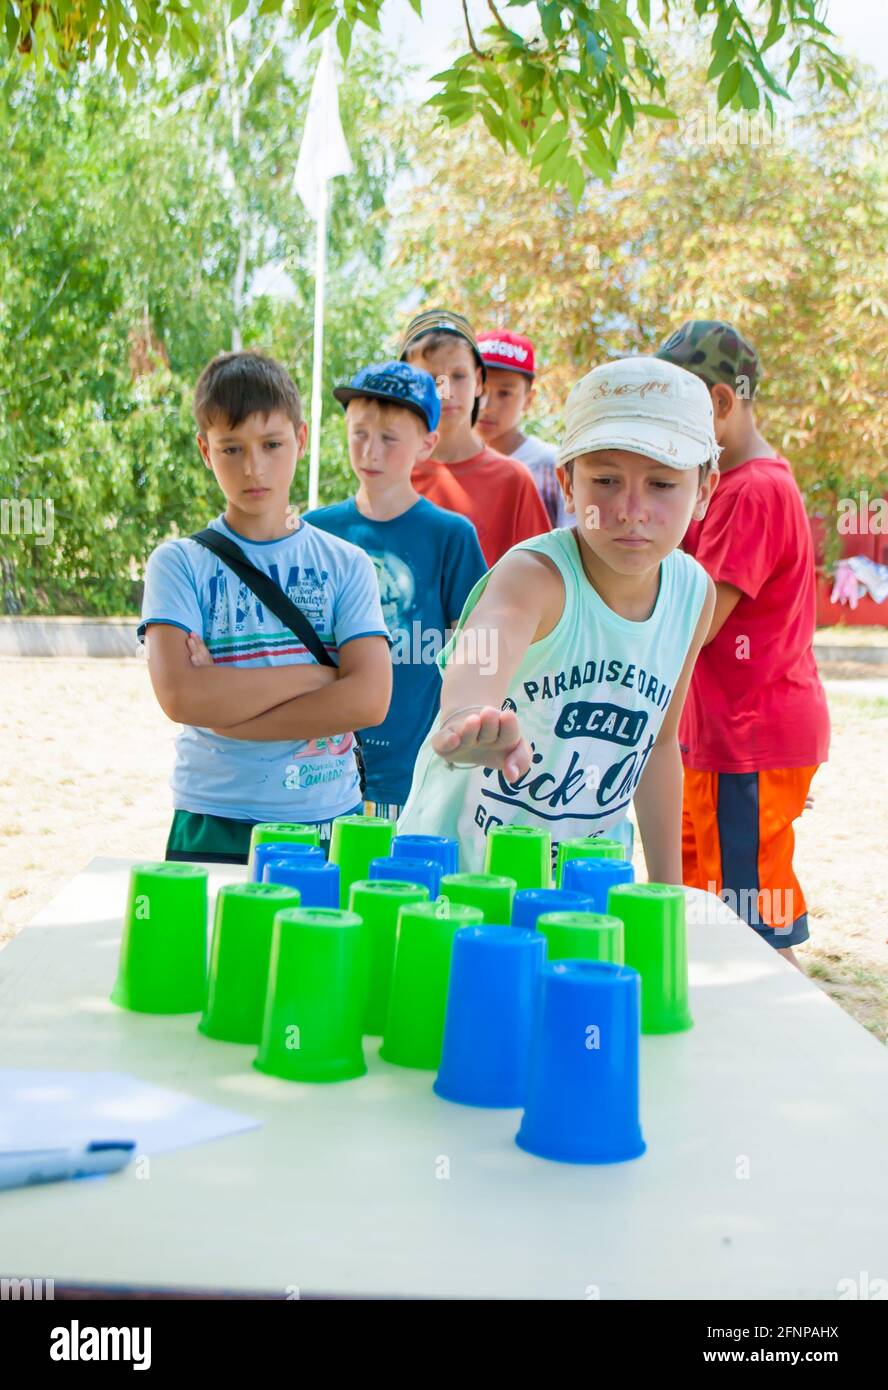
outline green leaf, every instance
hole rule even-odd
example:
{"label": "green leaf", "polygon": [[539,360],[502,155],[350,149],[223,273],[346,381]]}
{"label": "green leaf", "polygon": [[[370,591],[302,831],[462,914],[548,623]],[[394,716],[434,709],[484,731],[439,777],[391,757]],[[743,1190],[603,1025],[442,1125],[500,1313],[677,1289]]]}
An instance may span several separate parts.
{"label": "green leaf", "polygon": [[619,101],[622,118],[630,132],[634,130],[635,120],[633,102],[627,91],[621,86],[619,89]]}
{"label": "green leaf", "polygon": [[793,51],[788,62],[786,82],[788,87],[798,66],[801,56],[801,45],[797,45]]}
{"label": "green leaf", "polygon": [[422,18],[421,0],[407,0],[411,7],[418,16]]}
{"label": "green leaf", "polygon": [[719,109],[727,105],[738,91],[744,70],[740,62],[733,62],[723,75],[720,81],[717,92],[717,98]]}
{"label": "green leaf", "polygon": [[743,68],[739,90],[740,101],[746,110],[758,110],[760,99],[759,90],[751,72],[748,68]]}
{"label": "green leaf", "polygon": [[582,166],[576,158],[570,157],[565,179],[568,190],[575,206],[579,204],[585,189],[586,179]]}
{"label": "green leaf", "polygon": [[651,15],[650,0],[638,0],[638,5],[639,17],[641,21],[646,27],[650,27],[650,19]]}
{"label": "green leaf", "polygon": [[569,147],[562,145],[555,149],[541,166],[540,171],[540,184],[546,184],[560,181],[566,169],[569,157]]}
{"label": "green leaf", "polygon": [[567,120],[559,120],[549,127],[535,145],[531,161],[532,167],[547,160],[554,150],[560,146],[567,140],[569,128]]}
{"label": "green leaf", "polygon": [[786,30],[786,24],[781,23],[769,29],[761,46],[760,52],[764,52],[781,38]]}
{"label": "green leaf", "polygon": [[734,42],[729,39],[725,39],[716,52],[706,74],[707,80],[713,80],[726,70],[729,64],[734,60],[736,52]]}
{"label": "green leaf", "polygon": [[336,33],[337,44],[343,63],[348,62],[351,47],[352,35],[352,29],[348,22],[344,19],[340,19],[337,24]]}
{"label": "green leaf", "polygon": [[502,148],[506,149],[508,143],[505,125],[502,117],[488,105],[480,107],[480,114],[489,132]]}
{"label": "green leaf", "polygon": [[552,43],[562,36],[561,7],[560,3],[546,3],[539,6],[540,21],[545,37]]}
{"label": "green leaf", "polygon": [[229,15],[231,23],[235,21],[247,10],[249,0],[232,0]]}
{"label": "green leaf", "polygon": [[662,106],[645,103],[636,103],[635,108],[636,112],[658,119],[678,121],[679,117],[675,112],[668,108]]}

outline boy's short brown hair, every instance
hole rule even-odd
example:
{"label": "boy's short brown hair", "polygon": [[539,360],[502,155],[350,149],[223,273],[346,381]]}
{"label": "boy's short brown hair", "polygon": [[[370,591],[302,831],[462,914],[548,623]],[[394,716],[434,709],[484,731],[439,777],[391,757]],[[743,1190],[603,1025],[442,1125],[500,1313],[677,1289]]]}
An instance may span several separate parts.
{"label": "boy's short brown hair", "polygon": [[267,416],[276,411],[286,414],[297,430],[302,422],[302,406],[298,388],[283,365],[259,350],[251,350],[220,353],[203,370],[195,388],[193,407],[196,421],[202,435],[222,417],[233,430],[254,412]]}

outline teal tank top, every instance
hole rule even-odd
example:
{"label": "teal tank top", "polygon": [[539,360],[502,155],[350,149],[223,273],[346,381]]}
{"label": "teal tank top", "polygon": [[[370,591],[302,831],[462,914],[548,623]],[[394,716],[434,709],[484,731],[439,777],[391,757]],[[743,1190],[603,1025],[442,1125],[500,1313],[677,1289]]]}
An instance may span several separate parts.
{"label": "teal tank top", "polygon": [[[561,618],[550,634],[529,646],[501,707],[514,710],[532,750],[532,767],[511,785],[496,768],[450,769],[431,749],[431,740],[440,725],[440,711],[418,754],[410,794],[397,824],[398,834],[444,834],[459,840],[463,871],[483,870],[486,835],[492,826],[516,824],[542,827],[552,833],[553,855],[560,839],[618,834],[631,847],[626,814],[658,734],[702,610],[707,588],[706,572],[692,557],[676,549],[661,563],[659,592],[651,615],[643,622],[624,619],[607,605],[586,577],[574,528],[561,528],[525,541],[512,548],[542,553],[555,563],[564,581],[565,599]],[[455,633],[437,657],[443,672],[460,632],[487,585],[489,572],[478,581],[467,598]]]}

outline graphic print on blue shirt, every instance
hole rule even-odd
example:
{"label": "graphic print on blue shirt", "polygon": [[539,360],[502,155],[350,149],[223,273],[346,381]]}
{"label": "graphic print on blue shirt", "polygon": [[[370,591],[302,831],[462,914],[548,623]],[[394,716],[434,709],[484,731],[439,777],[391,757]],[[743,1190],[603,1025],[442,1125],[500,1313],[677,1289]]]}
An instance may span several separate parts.
{"label": "graphic print on blue shirt", "polygon": [[[227,738],[208,729],[185,725],[177,741],[172,785],[175,808],[245,820],[322,821],[350,811],[360,797],[352,731],[305,740],[252,741]],[[201,633],[216,665],[252,669],[265,665],[315,664],[315,657],[217,556],[190,539],[163,542],[148,560],[139,636],[142,641],[148,622],[169,624]],[[209,525],[236,540],[248,558],[273,579],[306,614],[335,663],[342,645],[355,638],[372,635],[386,636],[373,566],[358,549],[307,524],[272,541],[255,542],[238,535],[219,516]]]}
{"label": "graphic print on blue shirt", "polygon": [[441,679],[436,657],[443,647],[449,623],[457,618],[471,589],[486,569],[475,529],[467,519],[444,510],[421,498],[398,517],[382,522],[363,516],[353,499],[305,514],[310,523],[360,546],[373,561],[383,614],[392,641],[393,691],[388,717],[379,727],[360,731],[367,770],[366,796],[376,802],[403,804],[409,791],[417,752],[439,709]]}

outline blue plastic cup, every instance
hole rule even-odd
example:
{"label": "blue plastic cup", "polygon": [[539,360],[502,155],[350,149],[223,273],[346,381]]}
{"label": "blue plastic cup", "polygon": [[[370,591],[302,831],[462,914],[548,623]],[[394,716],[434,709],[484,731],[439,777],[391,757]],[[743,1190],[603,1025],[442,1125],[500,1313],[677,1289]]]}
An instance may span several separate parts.
{"label": "blue plastic cup", "polygon": [[440,863],[432,859],[399,857],[381,857],[371,860],[369,868],[369,879],[374,880],[383,880],[418,883],[428,888],[430,902],[438,898],[442,871]]}
{"label": "blue plastic cup", "polygon": [[562,887],[583,893],[592,899],[593,906],[589,910],[598,914],[607,914],[608,891],[614,884],[631,883],[635,881],[634,867],[630,861],[601,858],[577,858],[564,862],[562,877]]}
{"label": "blue plastic cup", "polygon": [[415,835],[395,835],[392,844],[392,856],[397,858],[402,856],[414,859],[434,860],[440,864],[442,874],[455,873],[459,871],[459,846],[456,840],[441,836],[417,834]]}
{"label": "blue plastic cup", "polygon": [[454,935],[441,1064],[433,1088],[440,1098],[462,1104],[490,1108],[517,1108],[525,1103],[531,1040],[545,956],[545,940],[538,932],[509,926],[483,924],[459,929]]}
{"label": "blue plastic cup", "polygon": [[526,1106],[515,1143],[532,1154],[557,1161],[588,1164],[623,1162],[640,1156],[646,1150],[639,1122],[639,1058],[641,981],[637,970],[613,963],[572,960],[547,964],[543,968],[540,1006],[536,1016],[531,1047]]}
{"label": "blue plastic cup", "polygon": [[267,862],[272,859],[281,859],[297,856],[307,857],[326,862],[323,850],[317,846],[292,842],[262,842],[256,846],[253,853],[252,870],[252,881],[259,883],[264,882],[264,869]]}
{"label": "blue plastic cup", "polygon": [[593,912],[589,895],[584,892],[561,889],[520,889],[514,894],[511,922],[513,927],[535,929],[538,917],[544,913],[557,912]]}
{"label": "blue plastic cup", "polygon": [[298,888],[302,908],[338,908],[340,887],[339,866],[314,857],[294,855],[270,860],[264,866],[264,882]]}

